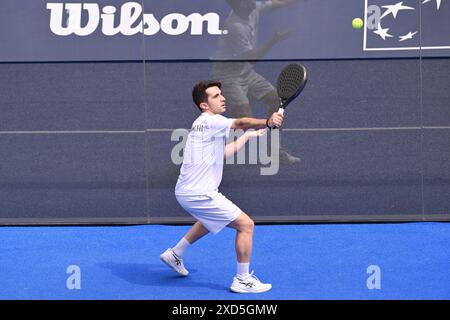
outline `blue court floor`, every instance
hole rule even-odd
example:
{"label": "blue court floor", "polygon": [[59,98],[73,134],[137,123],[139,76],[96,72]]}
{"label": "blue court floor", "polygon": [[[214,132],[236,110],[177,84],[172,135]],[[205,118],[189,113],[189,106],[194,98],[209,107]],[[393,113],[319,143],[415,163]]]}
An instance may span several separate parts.
{"label": "blue court floor", "polygon": [[52,300],[69,299],[140,299],[159,300],[272,299],[276,300],[319,299],[399,299],[404,300],[427,299],[450,299],[450,223],[424,222],[409,223],[357,224],[256,225],[251,268],[260,279],[272,283],[274,288],[269,292],[255,295],[232,294],[228,289],[235,272],[234,231],[228,228],[217,235],[208,235],[188,249],[185,255],[185,263],[190,272],[188,278],[181,278],[159,260],[159,254],[176,243],[190,227],[153,225],[121,226],[0,227],[0,266],[1,270],[0,299],[48,299]]}

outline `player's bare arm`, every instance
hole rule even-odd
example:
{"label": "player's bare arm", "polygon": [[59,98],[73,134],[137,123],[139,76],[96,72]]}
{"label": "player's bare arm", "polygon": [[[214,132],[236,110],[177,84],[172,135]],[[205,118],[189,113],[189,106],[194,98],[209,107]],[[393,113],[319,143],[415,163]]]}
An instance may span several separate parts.
{"label": "player's bare arm", "polygon": [[225,159],[233,155],[245,145],[250,139],[255,137],[262,136],[267,130],[267,128],[263,129],[256,130],[249,130],[244,133],[244,134],[234,141],[229,143],[225,146],[224,157]]}
{"label": "player's bare arm", "polygon": [[284,117],[282,113],[276,112],[268,119],[259,119],[246,117],[242,118],[235,119],[231,125],[231,129],[241,129],[245,130],[250,129],[262,129],[268,126],[272,128],[273,127],[279,127],[282,125]]}

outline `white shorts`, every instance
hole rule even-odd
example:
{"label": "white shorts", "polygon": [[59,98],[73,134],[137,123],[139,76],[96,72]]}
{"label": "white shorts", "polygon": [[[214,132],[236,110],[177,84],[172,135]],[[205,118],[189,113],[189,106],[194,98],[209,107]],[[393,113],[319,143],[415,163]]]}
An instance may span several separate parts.
{"label": "white shorts", "polygon": [[218,192],[211,195],[192,196],[186,195],[176,195],[177,200],[182,207],[212,233],[216,234],[233,221],[239,216],[242,210],[222,194]]}

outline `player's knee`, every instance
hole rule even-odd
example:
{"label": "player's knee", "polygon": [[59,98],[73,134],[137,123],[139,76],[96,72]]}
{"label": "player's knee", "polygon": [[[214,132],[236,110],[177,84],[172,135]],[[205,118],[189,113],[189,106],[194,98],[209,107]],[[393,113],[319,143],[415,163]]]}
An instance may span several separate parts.
{"label": "player's knee", "polygon": [[245,232],[249,233],[253,233],[254,229],[254,222],[251,218],[247,218],[245,222],[243,227],[244,227]]}
{"label": "player's knee", "polygon": [[240,232],[251,233],[253,233],[254,227],[254,222],[248,215],[243,212],[240,215],[230,226],[234,228]]}
{"label": "player's knee", "polygon": [[253,220],[251,218],[250,221],[250,226],[249,226],[251,230],[252,234],[253,233],[255,225]]}

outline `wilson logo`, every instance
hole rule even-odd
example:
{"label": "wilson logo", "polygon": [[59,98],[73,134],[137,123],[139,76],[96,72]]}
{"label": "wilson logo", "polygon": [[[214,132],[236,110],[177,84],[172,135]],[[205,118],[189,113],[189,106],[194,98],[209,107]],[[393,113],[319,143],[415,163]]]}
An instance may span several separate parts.
{"label": "wilson logo", "polygon": [[187,16],[179,13],[171,13],[161,18],[160,21],[152,14],[145,14],[140,3],[134,2],[126,2],[120,8],[120,12],[117,14],[117,8],[113,6],[104,6],[101,10],[97,3],[47,3],[47,9],[50,10],[50,28],[53,33],[59,36],[67,36],[73,34],[79,36],[87,36],[93,34],[101,25],[101,32],[107,36],[113,36],[119,34],[129,36],[141,33],[149,36],[154,35],[160,32],[170,35],[175,36],[187,33],[194,35],[202,35],[205,29],[209,35],[220,35],[224,32],[220,29],[220,16],[216,13],[212,12],[204,14],[197,13],[193,13]]}

